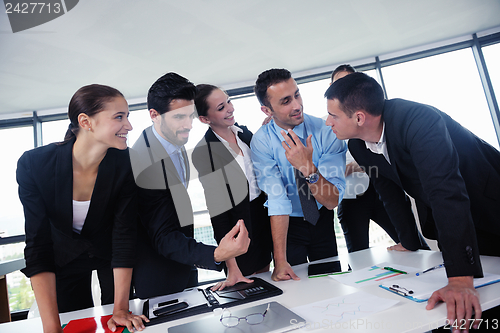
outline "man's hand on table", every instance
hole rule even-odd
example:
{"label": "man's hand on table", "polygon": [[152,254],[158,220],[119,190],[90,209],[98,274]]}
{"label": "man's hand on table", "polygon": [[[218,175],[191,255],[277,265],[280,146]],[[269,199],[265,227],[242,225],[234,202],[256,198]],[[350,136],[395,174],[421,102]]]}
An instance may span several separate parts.
{"label": "man's hand on table", "polygon": [[387,246],[387,250],[396,251],[410,251],[403,247],[401,243],[398,243],[398,244],[388,247]]}
{"label": "man's hand on table", "polygon": [[[426,308],[428,310],[433,309],[436,303],[440,301],[445,302],[447,307],[447,317],[449,321],[449,325],[453,330],[455,332],[459,332],[461,327],[465,328],[464,332],[468,332],[471,327],[475,328],[479,325],[482,312],[479,300],[479,296],[473,285],[473,276],[462,276],[460,277],[452,277],[448,278],[448,285],[434,292],[428,301]],[[474,316],[475,321],[471,326],[473,316]]]}
{"label": "man's hand on table", "polygon": [[284,261],[275,261],[275,266],[271,277],[273,281],[281,281],[293,279],[294,280],[300,280],[300,278],[296,275],[288,262]]}

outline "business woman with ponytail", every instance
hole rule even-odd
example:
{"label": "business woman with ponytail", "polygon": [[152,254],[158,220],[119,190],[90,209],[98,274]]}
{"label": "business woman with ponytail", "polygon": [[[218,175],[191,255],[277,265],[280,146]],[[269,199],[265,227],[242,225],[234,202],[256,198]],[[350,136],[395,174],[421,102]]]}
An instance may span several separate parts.
{"label": "business woman with ponytail", "polygon": [[[266,201],[266,195],[258,188],[252,162],[250,158],[250,141],[253,135],[246,127],[235,123],[234,114],[234,108],[228,95],[218,87],[207,84],[199,84],[195,102],[199,120],[210,127],[206,132],[204,137],[197,145],[193,152],[193,163],[199,174],[200,180],[203,186],[216,241],[219,243],[223,236],[236,224],[239,219],[243,220],[248,231],[251,242],[247,252],[233,260],[225,262],[228,268],[239,269],[243,276],[269,271],[269,265],[271,260],[272,242],[270,224],[267,209],[264,205]],[[250,282],[240,275],[228,276],[227,280],[216,285],[218,289],[239,282]]]}
{"label": "business woman with ponytail", "polygon": [[134,254],[137,217],[136,192],[126,143],[127,133],[133,128],[128,120],[128,105],[122,94],[114,88],[95,84],[80,88],[71,99],[68,111],[70,123],[64,142],[50,144],[25,152],[18,162],[17,177],[20,198],[24,208],[26,241],[25,255],[26,267],[22,271],[30,279],[41,316],[44,332],[62,332],[58,313],[72,311],[92,307],[91,276],[93,270],[97,270],[101,289],[101,304],[114,303],[113,315],[107,326],[114,331],[117,325],[127,326],[129,330],[145,328],[142,320],[148,320],[143,315],[139,316],[129,313],[128,306]]}

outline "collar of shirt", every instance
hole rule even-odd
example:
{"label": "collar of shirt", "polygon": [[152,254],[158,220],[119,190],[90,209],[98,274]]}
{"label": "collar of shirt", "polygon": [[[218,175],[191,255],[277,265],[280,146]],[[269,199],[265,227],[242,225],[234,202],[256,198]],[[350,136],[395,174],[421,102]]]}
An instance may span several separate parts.
{"label": "collar of shirt", "polygon": [[[296,126],[292,129],[296,135],[300,138],[303,143],[305,139],[305,137],[304,139],[305,133],[305,119],[302,123]],[[285,141],[285,139],[281,134],[281,130],[285,131],[285,133],[288,133],[287,130],[282,128],[275,123],[273,119],[272,124],[272,125],[276,133]]]}
{"label": "collar of shirt", "polygon": [[390,159],[388,153],[385,135],[385,123],[384,121],[382,132],[380,138],[377,142],[369,142],[365,141],[366,148],[373,152],[374,153],[383,155],[389,164],[391,164]]}
{"label": "collar of shirt", "polygon": [[251,153],[250,147],[238,137],[238,133],[244,131],[236,125],[231,125],[231,129],[235,135],[238,145],[243,152],[243,156],[237,155],[229,145],[229,143],[212,130],[215,135],[225,146],[240,166],[246,177],[249,185],[249,192],[250,196],[249,200],[251,201],[260,195],[261,192],[257,185],[253,164],[250,157]]}
{"label": "collar of shirt", "polygon": [[[230,128],[237,138],[238,138],[238,133],[243,132],[243,130],[237,126],[235,125],[230,126]],[[221,137],[214,131],[212,129],[212,131],[219,140],[224,143],[227,143],[227,141]]]}

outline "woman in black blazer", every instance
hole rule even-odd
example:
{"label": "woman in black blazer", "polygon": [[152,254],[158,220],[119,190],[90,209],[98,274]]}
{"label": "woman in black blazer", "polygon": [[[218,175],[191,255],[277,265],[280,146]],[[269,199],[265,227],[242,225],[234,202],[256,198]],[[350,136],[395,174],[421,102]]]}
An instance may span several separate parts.
{"label": "woman in black blazer", "polygon": [[[233,113],[234,108],[227,94],[216,86],[203,84],[197,86],[198,92],[195,98],[195,103],[200,121],[210,126],[202,140],[198,144],[193,153],[193,162],[203,186],[216,241],[219,243],[222,238],[236,224],[239,219],[243,219],[251,240],[248,252],[225,264],[229,267],[236,264],[244,275],[268,271],[271,258],[272,242],[269,218],[265,205],[266,195],[258,188],[250,156],[250,141],[253,134],[244,126],[238,126],[235,122]],[[233,283],[238,281],[231,281],[232,277],[228,276],[228,282]]]}
{"label": "woman in black blazer", "polygon": [[26,244],[25,253],[26,266],[22,271],[31,281],[41,316],[44,332],[62,332],[58,312],[67,312],[92,307],[91,280],[92,270],[97,270],[100,283],[102,304],[114,303],[113,316],[107,324],[111,330],[117,325],[126,325],[131,332],[134,327],[141,330],[145,327],[141,319],[148,320],[143,316],[137,316],[129,313],[128,306],[131,279],[135,256],[136,228],[137,209],[136,204],[136,192],[126,142],[127,132],[133,129],[127,118],[129,113],[127,102],[119,91],[111,87],[99,85],[89,85],[79,89],[71,99],[68,111],[70,125],[63,142],[51,144],[25,152],[18,161],[17,176],[20,198],[24,208],[25,218]]}

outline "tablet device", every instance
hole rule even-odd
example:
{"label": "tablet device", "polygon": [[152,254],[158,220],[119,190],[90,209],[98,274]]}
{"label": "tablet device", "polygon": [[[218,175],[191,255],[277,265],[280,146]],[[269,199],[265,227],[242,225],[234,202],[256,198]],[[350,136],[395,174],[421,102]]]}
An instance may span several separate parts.
{"label": "tablet device", "polygon": [[319,263],[309,264],[308,269],[308,277],[316,277],[328,275],[342,274],[351,272],[351,268],[349,264],[345,262],[337,260],[338,261],[334,261]]}

